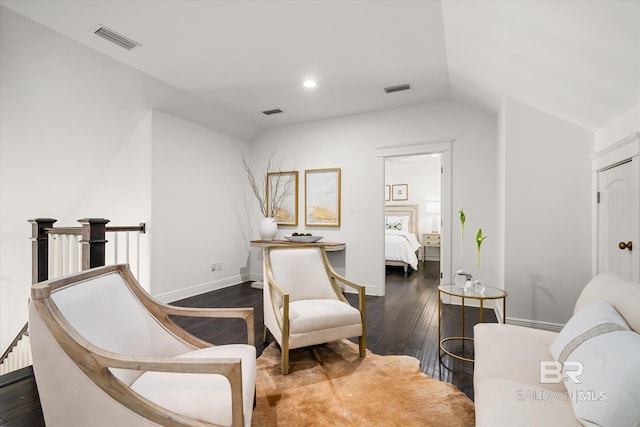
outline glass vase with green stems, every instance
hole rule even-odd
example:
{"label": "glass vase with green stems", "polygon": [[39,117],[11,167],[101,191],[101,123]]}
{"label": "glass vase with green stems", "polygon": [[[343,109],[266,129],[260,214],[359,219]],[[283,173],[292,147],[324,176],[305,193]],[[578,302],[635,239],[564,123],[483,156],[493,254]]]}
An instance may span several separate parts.
{"label": "glass vase with green stems", "polygon": [[477,262],[478,270],[479,270],[481,265],[480,260],[481,250],[481,246],[482,242],[489,236],[483,236],[482,229],[480,228],[477,233],[476,235],[477,253]]}
{"label": "glass vase with green stems", "polygon": [[465,214],[463,209],[462,208],[457,212],[459,212],[459,216],[461,227],[461,262],[463,259],[463,253],[464,233],[464,226],[466,218]]}
{"label": "glass vase with green stems", "polygon": [[476,292],[484,296],[484,294],[486,287],[485,283],[479,278],[480,272],[481,263],[480,262],[481,248],[482,242],[489,236],[484,236],[481,229],[479,229],[476,235],[477,255],[478,277],[473,283],[473,287]]}

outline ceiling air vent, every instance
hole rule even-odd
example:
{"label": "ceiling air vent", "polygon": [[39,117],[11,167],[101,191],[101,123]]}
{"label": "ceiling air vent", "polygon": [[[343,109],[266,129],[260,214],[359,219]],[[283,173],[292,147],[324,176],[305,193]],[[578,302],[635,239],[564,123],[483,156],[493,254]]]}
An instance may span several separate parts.
{"label": "ceiling air vent", "polygon": [[274,108],[276,109],[266,110],[261,112],[266,115],[271,115],[275,114],[284,113],[282,112],[284,111],[279,108]]}
{"label": "ceiling air vent", "polygon": [[401,91],[408,90],[411,88],[410,84],[402,84],[400,85],[392,86],[384,88],[385,92],[387,93],[391,93]]}
{"label": "ceiling air vent", "polygon": [[95,34],[120,46],[128,50],[130,50],[138,46],[142,45],[106,27],[100,25],[94,30],[94,34]]}

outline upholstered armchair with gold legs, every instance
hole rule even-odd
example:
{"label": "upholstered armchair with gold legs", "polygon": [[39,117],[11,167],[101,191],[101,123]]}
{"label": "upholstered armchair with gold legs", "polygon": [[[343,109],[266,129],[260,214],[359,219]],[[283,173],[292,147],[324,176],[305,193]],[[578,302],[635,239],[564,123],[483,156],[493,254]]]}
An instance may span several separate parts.
{"label": "upholstered armchair with gold legs", "polygon": [[[184,308],[161,304],[150,297],[139,285],[126,264],[98,268],[62,278],[32,285],[29,325],[35,377],[47,426],[213,426],[250,426],[254,400],[256,369],[253,309],[216,309]],[[214,346],[186,332],[171,320],[169,316],[238,317],[247,322],[248,343]]]}
{"label": "upholstered armchair with gold legs", "polygon": [[[337,274],[330,265],[324,247],[272,247],[265,249],[264,258],[265,267],[264,300],[264,335],[265,343],[269,331],[282,349],[282,374],[289,374],[289,350],[359,336],[360,357],[366,357],[366,334],[365,287],[354,283]],[[359,305],[357,309],[349,304],[339,288],[339,282],[356,290],[359,296]]]}

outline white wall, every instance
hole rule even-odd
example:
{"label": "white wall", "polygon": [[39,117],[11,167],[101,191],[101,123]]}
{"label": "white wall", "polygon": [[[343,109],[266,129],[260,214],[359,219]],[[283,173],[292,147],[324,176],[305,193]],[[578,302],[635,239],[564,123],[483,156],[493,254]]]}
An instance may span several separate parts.
{"label": "white wall", "polygon": [[[150,110],[157,109],[200,123],[220,123],[222,129],[240,129],[237,134],[253,135],[259,130],[251,123],[241,122],[231,113],[222,111],[36,23],[0,6],[0,183],[0,307],[9,306],[10,316],[0,315],[0,349],[4,348],[27,320],[27,301],[31,279],[30,227],[28,218],[51,217],[59,220],[57,225],[74,226],[78,218],[94,215],[108,218],[118,225],[133,225],[150,219],[150,122],[146,122]],[[191,278],[189,284],[203,283],[199,279]],[[173,138],[178,145],[184,138]],[[101,193],[94,196],[96,188]]]}
{"label": "white wall", "polygon": [[[152,279],[151,293],[165,301],[171,301],[248,280],[249,268],[249,211],[247,207],[247,181],[241,166],[240,153],[248,149],[248,144],[215,131],[163,113],[153,111],[153,121],[151,237]],[[211,272],[211,262],[223,262],[223,270]]]}
{"label": "white wall", "polygon": [[590,156],[593,152],[593,133],[512,99],[506,99],[504,103],[504,157],[505,161],[504,184],[504,218],[505,222],[504,247],[505,258],[504,287],[508,292],[507,317],[553,323],[565,323],[571,315],[579,293],[591,277],[591,165]]}
{"label": "white wall", "polygon": [[640,103],[638,103],[623,114],[599,130],[595,134],[595,150],[596,152],[604,149],[627,137],[636,132],[640,132]]}
{"label": "white wall", "polygon": [[[325,236],[325,240],[346,242],[347,247],[342,259],[347,277],[368,286],[368,293],[381,295],[384,282],[383,224],[384,220],[384,179],[382,163],[376,156],[376,148],[418,144],[453,139],[453,165],[454,173],[452,194],[454,207],[464,206],[469,216],[468,228],[476,230],[479,226],[490,237],[483,246],[483,278],[490,283],[495,282],[497,241],[496,202],[496,118],[455,102],[441,102],[309,123],[267,130],[254,142],[253,157],[256,162],[263,161],[256,166],[261,169],[268,154],[275,151],[283,160],[284,168],[291,166],[300,171],[299,213],[301,220],[298,230],[309,229],[313,233]],[[342,171],[342,224],[340,228],[313,228],[304,226],[304,169],[340,167]],[[465,259],[460,261],[459,230],[456,226],[453,231],[454,240],[453,269],[464,267],[475,272],[475,247],[469,239],[465,244]],[[252,274],[260,275],[259,254],[252,250]],[[281,228],[278,235],[295,230]]]}

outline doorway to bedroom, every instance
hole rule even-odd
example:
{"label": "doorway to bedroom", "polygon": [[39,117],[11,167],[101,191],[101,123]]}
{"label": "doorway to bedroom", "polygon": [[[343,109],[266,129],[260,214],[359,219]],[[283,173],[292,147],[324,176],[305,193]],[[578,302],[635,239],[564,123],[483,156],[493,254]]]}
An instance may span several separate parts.
{"label": "doorway to bedroom", "polygon": [[442,240],[442,189],[443,155],[439,152],[434,153],[389,157],[385,157],[385,266],[387,274],[397,274],[396,270],[404,271],[408,277],[414,271],[423,270],[442,272],[440,267]]}

